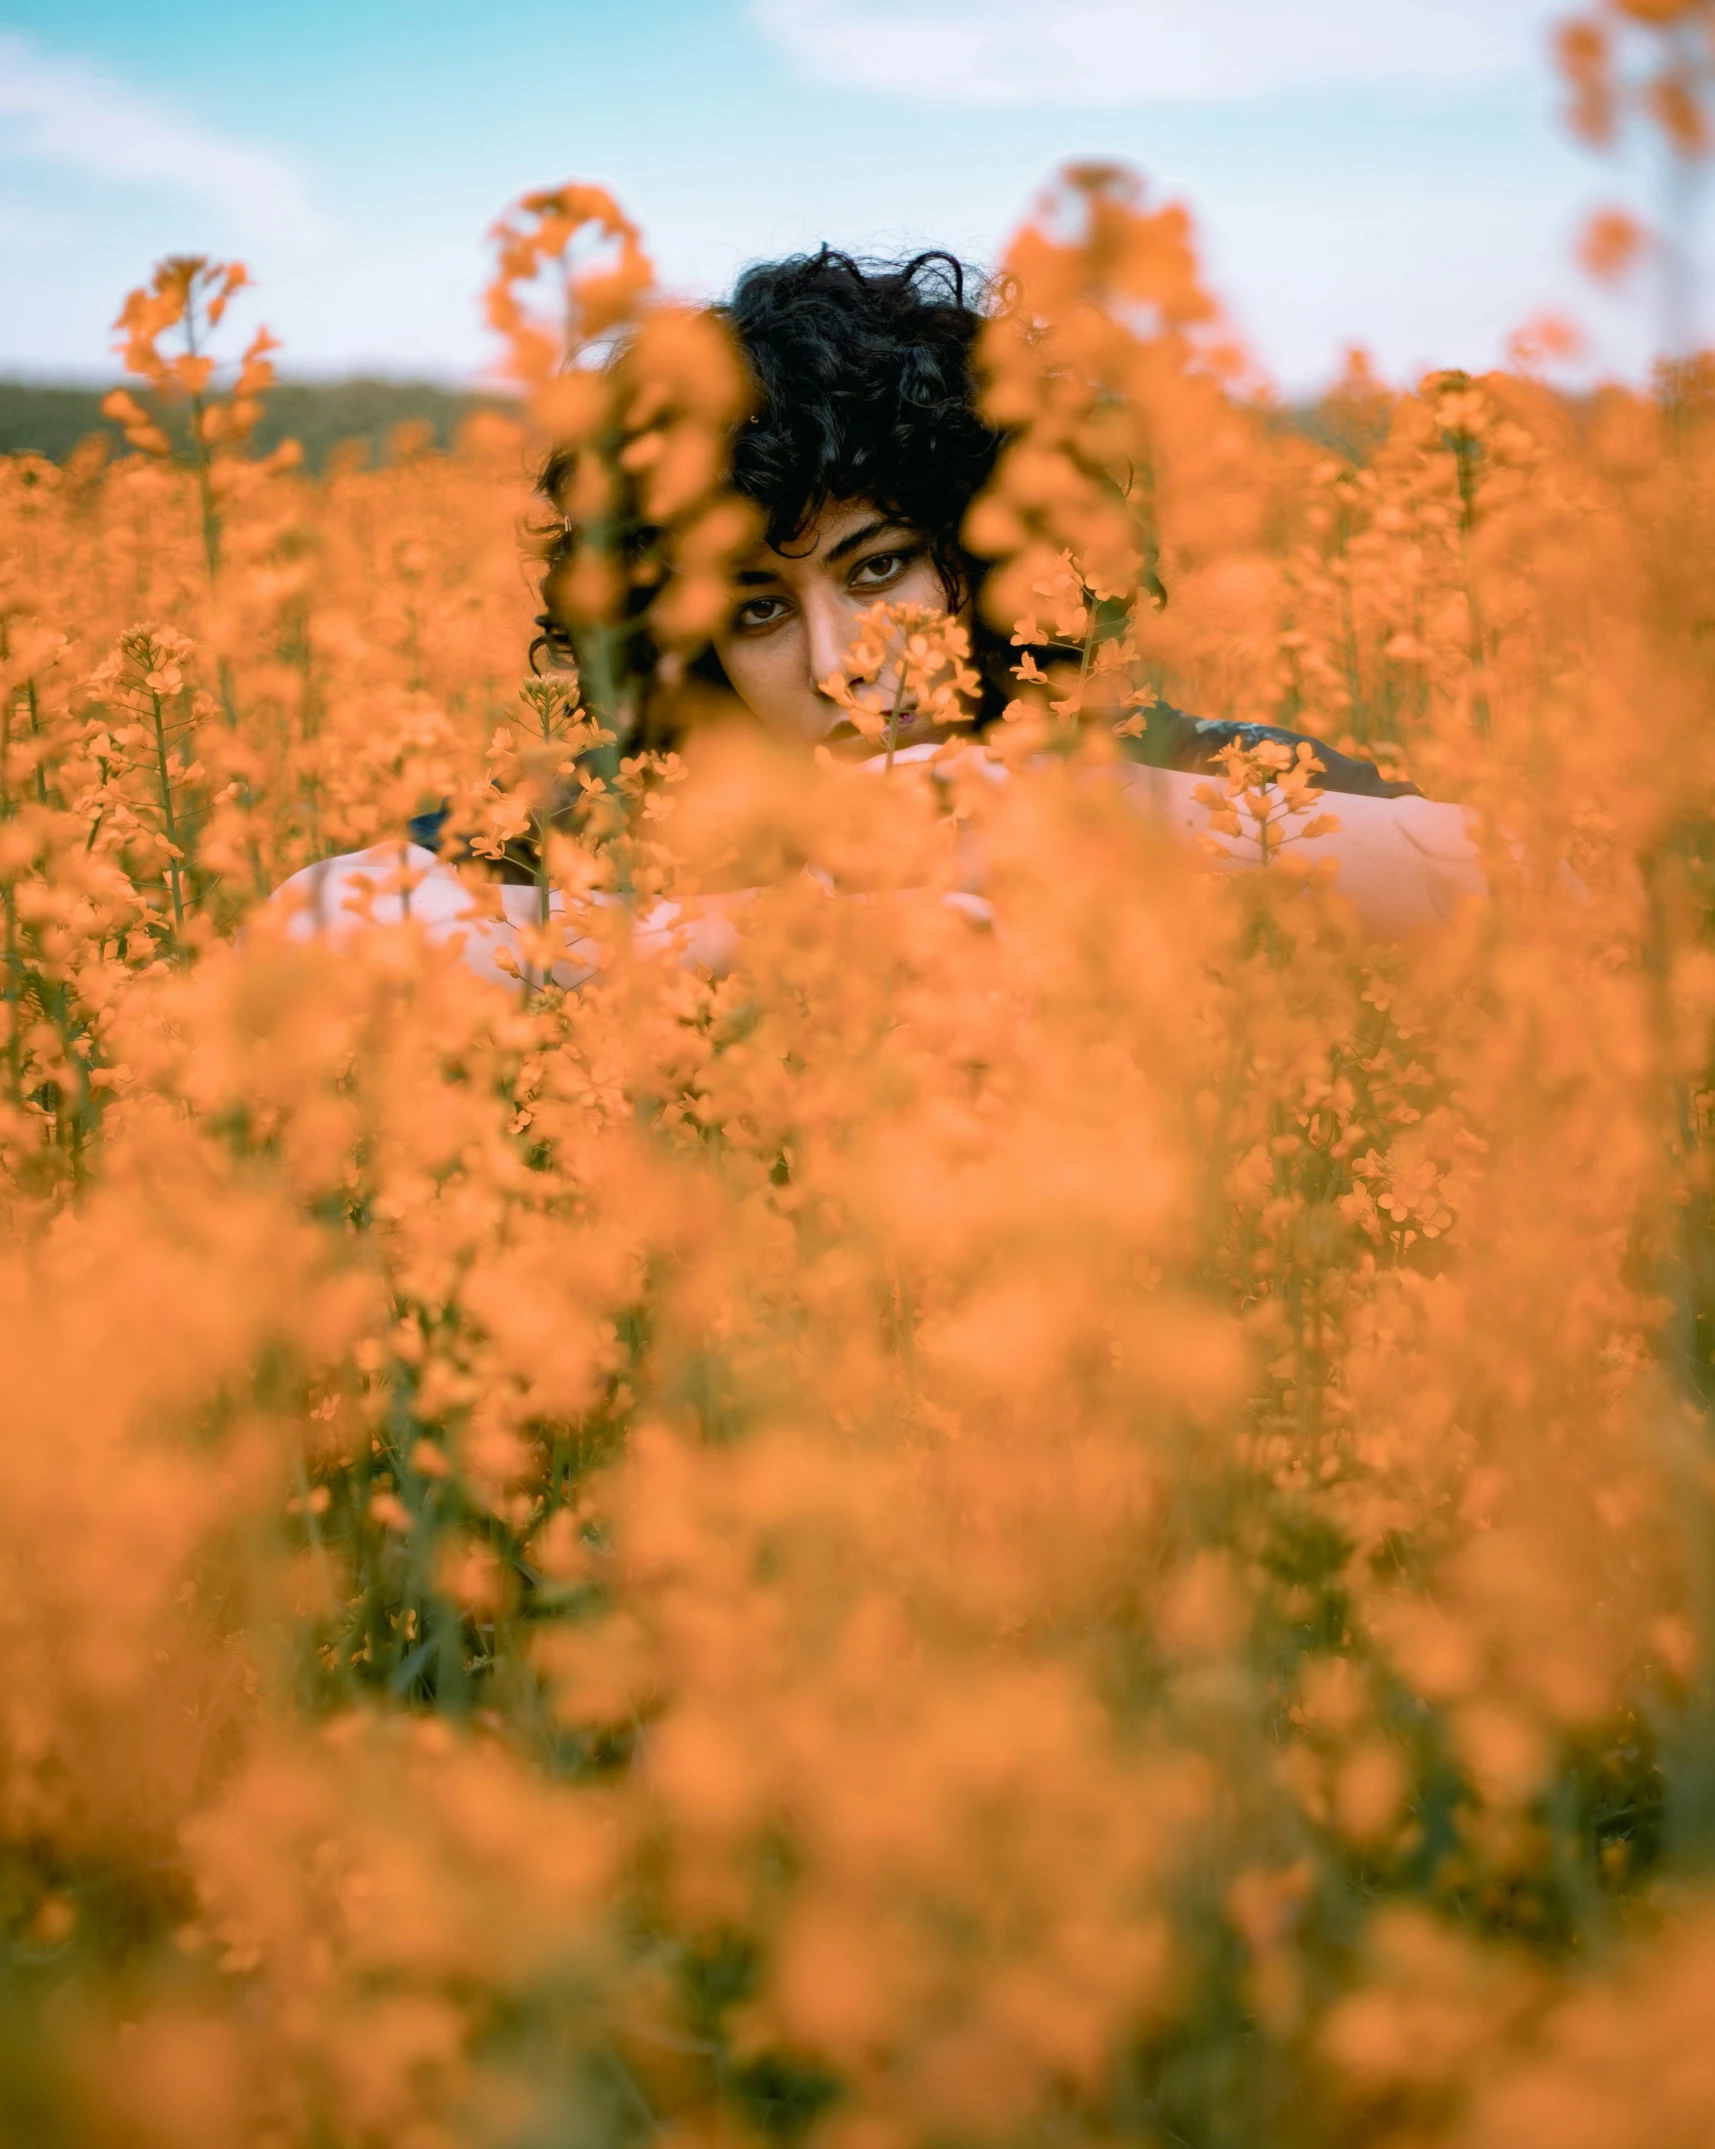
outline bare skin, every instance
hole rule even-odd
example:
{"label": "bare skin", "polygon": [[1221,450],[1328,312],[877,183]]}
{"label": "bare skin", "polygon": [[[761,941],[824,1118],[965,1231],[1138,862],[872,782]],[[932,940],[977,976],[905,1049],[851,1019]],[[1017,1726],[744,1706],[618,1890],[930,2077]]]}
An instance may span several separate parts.
{"label": "bare skin", "polygon": [[[881,600],[945,609],[949,597],[921,532],[889,518],[871,502],[832,502],[800,540],[783,551],[760,545],[735,576],[739,599],[725,627],[715,638],[716,652],[738,697],[761,723],[778,734],[819,742],[840,730],[844,714],[821,686],[831,675],[842,674],[863,613]],[[891,707],[896,679],[887,669],[863,696],[882,711]]]}
{"label": "bare skin", "polygon": [[[831,502],[800,539],[783,552],[761,545],[737,573],[738,601],[715,646],[735,693],[756,718],[776,734],[816,742],[845,735],[857,755],[871,750],[852,734],[822,683],[843,670],[862,613],[880,599],[944,608],[949,598],[921,532],[887,517],[873,502]],[[1326,800],[1340,827],[1314,843],[1315,857],[1337,863],[1337,884],[1376,934],[1395,939],[1446,917],[1461,899],[1485,892],[1461,809],[1419,798],[1384,799],[1344,795]],[[1210,810],[1195,796],[1207,777],[1117,762],[1111,774],[1150,818],[1194,841],[1209,831]],[[865,695],[878,710],[890,708],[897,681],[886,669]],[[1263,863],[1241,840],[1226,845],[1230,869]],[[906,749],[933,736],[920,728],[900,738]]]}
{"label": "bare skin", "polygon": [[[948,596],[922,534],[864,501],[832,503],[801,540],[782,552],[761,546],[737,574],[738,602],[715,644],[730,683],[755,718],[773,733],[811,745],[829,741],[864,759],[872,751],[823,687],[844,666],[864,611],[882,599],[944,609]],[[434,938],[458,937],[471,968],[500,981],[517,975],[517,930],[534,920],[535,887],[496,887],[480,917],[455,872],[420,847],[389,844],[306,868],[277,891],[293,937],[343,936],[364,920],[382,923],[410,915]],[[1340,826],[1314,843],[1315,858],[1336,863],[1336,886],[1378,938],[1404,939],[1448,916],[1460,902],[1485,890],[1461,809],[1420,798],[1339,797],[1326,800]],[[1191,845],[1210,831],[1210,809],[1197,795],[1207,778],[1117,761],[1103,770],[1155,824]],[[720,970],[732,957],[731,913],[746,897],[710,897],[689,913],[665,903],[642,922],[638,945],[672,944],[684,960]],[[897,736],[898,758],[913,762],[935,751],[941,735],[920,724]],[[573,940],[551,974],[568,988],[586,981],[594,967]],[[1261,865],[1255,846],[1242,839],[1225,842],[1224,871]],[[863,692],[879,710],[891,710],[898,680],[888,668]],[[978,763],[994,781],[1005,772],[978,752]],[[973,891],[946,900],[983,906]]]}

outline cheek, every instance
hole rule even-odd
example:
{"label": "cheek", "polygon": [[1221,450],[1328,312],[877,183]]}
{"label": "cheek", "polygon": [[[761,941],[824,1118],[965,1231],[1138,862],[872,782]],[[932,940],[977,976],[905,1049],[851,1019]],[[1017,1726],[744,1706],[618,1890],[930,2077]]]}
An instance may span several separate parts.
{"label": "cheek", "polygon": [[788,629],[756,641],[739,636],[716,636],[714,644],[716,653],[736,694],[754,711],[762,714],[765,703],[778,698],[782,684],[792,675],[794,638]]}
{"label": "cheek", "polygon": [[938,570],[931,559],[926,556],[915,561],[887,595],[893,600],[926,606],[938,610],[945,610],[948,605],[948,593]]}

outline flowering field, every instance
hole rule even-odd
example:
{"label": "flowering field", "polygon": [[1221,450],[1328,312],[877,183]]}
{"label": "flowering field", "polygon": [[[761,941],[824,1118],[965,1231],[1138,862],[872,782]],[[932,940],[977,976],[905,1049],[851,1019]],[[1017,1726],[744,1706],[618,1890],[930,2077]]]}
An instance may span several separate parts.
{"label": "flowering field", "polygon": [[[787,753],[722,718],[691,664],[753,527],[720,478],[744,380],[708,320],[657,300],[637,235],[594,189],[531,197],[503,228],[490,309],[524,398],[441,454],[405,435],[380,467],[247,456],[269,346],[226,364],[240,276],[170,263],[126,305],[132,453],[0,461],[0,1175],[5,1431],[0,1447],[0,2140],[34,2145],[945,2144],[1012,2142],[1699,2149],[1715,2136],[1715,1455],[1708,1416],[1715,1295],[1714,388],[1698,363],[1573,402],[1531,370],[1388,391],[1356,365],[1307,435],[1258,399],[1201,286],[1184,216],[1095,169],[1069,174],[1008,262],[1020,294],[984,331],[985,395],[1012,442],[971,525],[993,620],[1068,661],[1019,665],[1018,699],[978,752],[877,769]],[[1366,935],[1319,855],[1329,813],[1303,771],[1236,753],[1209,794],[1235,874],[1175,845],[1100,779],[1167,698],[1310,732],[1467,807],[1490,895],[1401,942]],[[482,864],[529,838],[541,900],[508,983],[415,920],[304,940],[266,893],[317,858],[374,844],[373,899],[410,899],[406,820],[449,800],[475,910],[501,901]],[[576,664],[532,676],[531,474],[550,443],[583,544],[558,594]],[[678,744],[643,750],[641,636]],[[960,650],[931,623],[913,661],[952,692]],[[549,983],[575,917],[588,985]],[[686,937],[718,911],[720,960]]]}

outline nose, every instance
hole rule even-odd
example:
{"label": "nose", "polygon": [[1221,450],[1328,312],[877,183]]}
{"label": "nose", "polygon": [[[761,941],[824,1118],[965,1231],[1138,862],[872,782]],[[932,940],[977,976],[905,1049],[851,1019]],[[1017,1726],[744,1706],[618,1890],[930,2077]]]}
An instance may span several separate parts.
{"label": "nose", "polygon": [[819,694],[822,682],[832,673],[845,674],[847,653],[856,637],[857,628],[854,609],[833,592],[817,590],[806,594],[804,603],[808,661],[812,686]]}

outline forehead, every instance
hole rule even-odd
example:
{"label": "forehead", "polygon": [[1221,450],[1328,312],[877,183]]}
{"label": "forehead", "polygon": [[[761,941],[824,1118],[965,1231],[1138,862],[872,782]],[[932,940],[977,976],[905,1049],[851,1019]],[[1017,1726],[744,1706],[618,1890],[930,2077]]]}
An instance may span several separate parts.
{"label": "forehead", "polygon": [[872,501],[862,499],[827,502],[812,522],[781,552],[766,544],[760,544],[744,563],[748,570],[786,576],[811,572],[831,563],[830,556],[844,553],[844,549],[867,534],[896,533],[908,526],[889,516]]}

